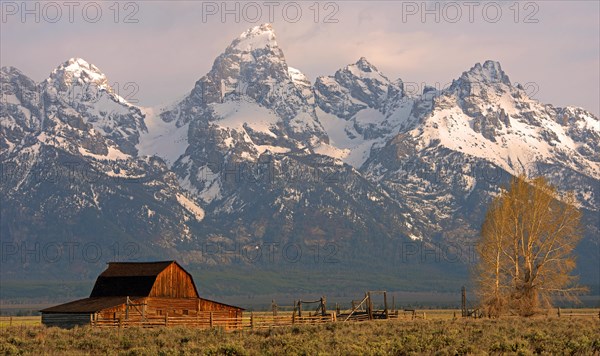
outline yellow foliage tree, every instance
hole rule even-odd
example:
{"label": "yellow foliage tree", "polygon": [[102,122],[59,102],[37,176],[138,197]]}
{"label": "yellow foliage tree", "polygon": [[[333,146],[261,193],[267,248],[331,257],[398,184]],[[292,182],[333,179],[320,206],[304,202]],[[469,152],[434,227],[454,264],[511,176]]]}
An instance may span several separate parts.
{"label": "yellow foliage tree", "polygon": [[541,309],[551,307],[551,297],[555,295],[576,299],[577,294],[585,289],[576,285],[576,278],[570,274],[575,267],[574,249],[581,237],[580,221],[581,213],[576,207],[573,195],[559,196],[557,189],[541,177],[529,180],[524,176],[512,178],[509,189],[504,189],[491,203],[482,226],[481,237],[477,247],[479,259],[476,269],[477,292],[483,307],[489,316],[498,316],[508,312],[524,316],[533,315]]}

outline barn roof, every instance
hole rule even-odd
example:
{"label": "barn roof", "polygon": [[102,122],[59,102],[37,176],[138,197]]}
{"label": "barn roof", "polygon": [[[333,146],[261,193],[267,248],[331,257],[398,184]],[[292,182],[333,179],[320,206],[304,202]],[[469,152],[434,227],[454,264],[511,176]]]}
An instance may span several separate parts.
{"label": "barn roof", "polygon": [[172,261],[146,262],[108,262],[108,268],[99,275],[102,277],[117,277],[140,276],[156,277],[161,272],[171,264],[177,262],[170,260]]}
{"label": "barn roof", "polygon": [[235,309],[242,310],[242,311],[247,309],[241,307],[228,304],[224,303],[209,299],[203,298],[198,298],[198,299],[221,305]]}
{"label": "barn roof", "polygon": [[[162,261],[158,262],[109,262],[106,270],[99,275],[90,296],[91,297],[126,296],[148,296],[150,293],[158,275],[169,266],[174,263],[189,275],[189,272],[185,271],[176,261]],[[197,296],[198,294],[193,278],[191,278],[193,286]]]}
{"label": "barn roof", "polygon": [[122,297],[102,297],[86,298],[55,306],[44,309],[39,311],[45,313],[94,313],[101,310],[125,304],[127,297]]}
{"label": "barn roof", "polygon": [[[192,276],[175,261],[162,261],[158,262],[108,262],[108,268],[99,275],[89,298],[82,299],[52,307],[41,310],[44,313],[94,313],[101,310],[125,304],[128,296],[133,300],[149,296],[159,274],[172,264],[174,263],[182,270],[189,275],[197,298],[198,293]],[[242,308],[202,298],[199,299],[242,310]]]}

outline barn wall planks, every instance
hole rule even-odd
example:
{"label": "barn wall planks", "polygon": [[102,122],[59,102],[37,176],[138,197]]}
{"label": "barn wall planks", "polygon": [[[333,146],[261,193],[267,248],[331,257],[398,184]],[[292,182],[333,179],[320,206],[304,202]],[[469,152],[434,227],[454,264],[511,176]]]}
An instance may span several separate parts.
{"label": "barn wall planks", "polygon": [[192,278],[187,272],[175,263],[172,263],[158,275],[149,296],[154,297],[190,298],[198,297]]}
{"label": "barn wall planks", "polygon": [[75,314],[66,314],[54,313],[52,314],[42,314],[42,324],[49,327],[54,326],[64,328],[71,328],[76,326],[80,326],[89,325],[91,320],[91,316],[89,313]]}
{"label": "barn wall planks", "polygon": [[[180,317],[202,315],[207,315],[208,312],[213,312],[217,315],[230,318],[241,317],[243,313],[241,309],[216,302],[200,298],[177,298],[155,297],[149,297],[145,298],[138,298],[130,302],[136,306],[130,306],[128,314],[130,318],[141,317],[142,313],[147,317],[163,316],[167,315],[175,317]],[[112,308],[100,310],[97,314],[104,319],[113,319],[121,317],[124,319],[127,313],[127,308],[126,303]]]}
{"label": "barn wall planks", "polygon": [[150,297],[145,299],[147,306],[146,311],[147,309],[149,315],[169,315],[174,316],[193,315],[197,314],[197,310],[198,298],[170,298]]}
{"label": "barn wall planks", "polygon": [[198,302],[199,304],[198,311],[226,311],[229,313],[229,317],[235,317],[243,315],[241,309],[226,305],[208,300],[200,298]]}

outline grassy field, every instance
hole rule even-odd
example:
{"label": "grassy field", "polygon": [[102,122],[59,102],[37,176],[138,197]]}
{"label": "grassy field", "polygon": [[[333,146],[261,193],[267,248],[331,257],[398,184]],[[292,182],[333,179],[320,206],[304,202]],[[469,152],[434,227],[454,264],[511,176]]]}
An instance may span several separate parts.
{"label": "grassy field", "polygon": [[428,319],[381,321],[354,323],[332,323],[315,326],[296,326],[268,329],[225,332],[220,329],[163,328],[149,329],[92,329],[87,327],[68,330],[21,324],[0,328],[0,354],[89,355],[101,354],[124,355],[253,355],[257,354],[272,355],[294,354],[299,355],[380,355],[429,354],[449,355],[462,354],[561,354],[600,355],[600,319],[592,317],[555,317],[530,319],[510,318],[496,320],[482,319],[453,319],[433,318]]}
{"label": "grassy field", "polygon": [[6,317],[0,317],[0,328],[4,328],[12,326],[37,326],[41,325],[41,316],[16,316],[10,317]]}
{"label": "grassy field", "polygon": [[[460,317],[461,313],[460,309],[418,309],[415,314],[418,319],[424,319],[446,320]],[[41,316],[0,316],[0,328],[3,328],[11,326],[32,326],[41,325]],[[573,315],[578,317],[582,314],[588,314],[594,316],[599,316],[600,310],[589,308],[561,308],[561,313],[562,317],[569,317]],[[268,317],[272,315],[273,312],[259,311],[252,313],[258,317]],[[411,319],[412,313],[399,310],[400,317],[404,319]],[[288,316],[291,318],[292,312],[290,311],[279,311],[278,316]],[[548,316],[557,316],[557,309],[548,311]]]}

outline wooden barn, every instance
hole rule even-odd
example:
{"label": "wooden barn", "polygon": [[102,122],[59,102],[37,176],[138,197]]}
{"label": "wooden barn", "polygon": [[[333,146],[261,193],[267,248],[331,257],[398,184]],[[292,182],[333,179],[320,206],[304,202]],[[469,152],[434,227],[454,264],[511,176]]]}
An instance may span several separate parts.
{"label": "wooden barn", "polygon": [[200,298],[192,276],[175,261],[164,261],[162,262],[109,262],[106,270],[99,275],[89,298],[82,299],[41,310],[43,324],[49,326],[72,327],[78,325],[96,324],[101,325],[120,325],[124,323],[133,325],[137,322],[140,326],[152,325],[152,320],[157,325],[167,325],[170,317],[180,324],[199,325],[202,318],[210,318],[210,326],[219,325],[220,319],[227,328],[233,320],[241,320],[243,309],[238,307],[206,299]]}

